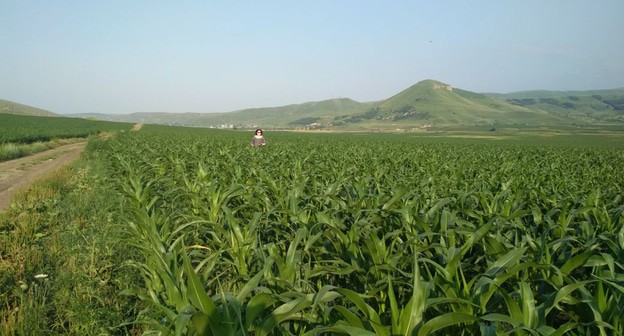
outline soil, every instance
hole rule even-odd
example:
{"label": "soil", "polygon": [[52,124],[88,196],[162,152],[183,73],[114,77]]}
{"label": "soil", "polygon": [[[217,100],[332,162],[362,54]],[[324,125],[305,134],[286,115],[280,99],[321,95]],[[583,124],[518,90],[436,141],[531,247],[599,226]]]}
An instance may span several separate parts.
{"label": "soil", "polygon": [[0,162],[0,212],[5,211],[9,206],[12,199],[15,194],[25,189],[36,180],[54,171],[78,158],[86,146],[86,142],[80,142],[59,147],[29,156],[9,161]]}

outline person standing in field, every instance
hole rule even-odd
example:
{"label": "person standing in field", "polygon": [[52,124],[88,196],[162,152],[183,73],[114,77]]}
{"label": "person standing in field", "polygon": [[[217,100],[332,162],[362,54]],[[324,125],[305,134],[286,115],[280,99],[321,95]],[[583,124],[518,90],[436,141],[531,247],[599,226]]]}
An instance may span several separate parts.
{"label": "person standing in field", "polygon": [[264,137],[263,138],[263,133],[262,129],[257,129],[255,132],[255,134],[251,141],[251,145],[254,147],[259,147],[264,146],[266,145],[266,141]]}

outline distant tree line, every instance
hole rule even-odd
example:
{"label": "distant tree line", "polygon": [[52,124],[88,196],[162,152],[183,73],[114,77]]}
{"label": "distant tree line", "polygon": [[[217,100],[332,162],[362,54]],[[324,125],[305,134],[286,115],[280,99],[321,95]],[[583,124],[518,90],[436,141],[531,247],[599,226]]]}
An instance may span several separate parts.
{"label": "distant tree line", "polygon": [[593,98],[600,101],[606,105],[607,105],[612,109],[619,112],[620,111],[624,111],[624,97],[619,96],[609,97],[606,98],[600,95],[593,95],[592,98]]}
{"label": "distant tree line", "polygon": [[301,125],[303,126],[312,124],[317,122],[321,119],[317,117],[305,117],[307,118],[303,118],[295,120],[289,123],[289,125]]}
{"label": "distant tree line", "polygon": [[379,107],[374,107],[363,113],[352,115],[343,115],[335,117],[333,124],[337,126],[347,123],[358,123],[365,120],[394,120],[415,119],[422,120],[431,118],[431,113],[426,111],[419,111],[412,105],[407,104],[390,110],[385,110]]}
{"label": "distant tree line", "polygon": [[[507,99],[508,103],[519,106],[527,106],[534,105],[539,103],[552,105],[568,109],[573,109],[577,106],[571,102],[563,102],[556,98],[540,98],[539,100],[530,98],[526,98],[524,99]],[[573,97],[577,99],[572,99],[570,100],[577,101],[581,99],[577,97]],[[572,97],[568,97],[569,99]]]}
{"label": "distant tree line", "polygon": [[608,105],[612,108],[617,111],[624,111],[624,97],[621,98],[605,99],[602,100],[602,102]]}
{"label": "distant tree line", "polygon": [[538,102],[534,99],[530,98],[526,98],[522,99],[507,99],[506,101],[511,104],[521,106],[527,106],[536,104]]}
{"label": "distant tree line", "polygon": [[358,123],[364,120],[380,119],[379,115],[382,110],[378,107],[374,107],[363,113],[352,115],[346,115],[336,116],[334,119],[334,125],[341,125],[345,123]]}

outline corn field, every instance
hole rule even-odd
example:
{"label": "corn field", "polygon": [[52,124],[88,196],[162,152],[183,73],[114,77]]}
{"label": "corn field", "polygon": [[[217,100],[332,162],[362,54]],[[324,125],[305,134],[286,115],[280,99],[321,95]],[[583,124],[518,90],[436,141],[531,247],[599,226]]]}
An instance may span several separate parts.
{"label": "corn field", "polygon": [[175,131],[157,127],[115,137],[88,154],[106,164],[106,181],[124,198],[122,227],[126,241],[137,251],[126,262],[144,278],[144,284],[123,294],[139,297],[144,308],[136,321],[150,334],[161,335],[620,335],[624,332],[624,150],[581,147],[423,141],[416,139],[350,135],[268,134],[268,148],[250,148],[249,134],[237,132]]}
{"label": "corn field", "polygon": [[88,120],[80,118],[67,118],[23,115],[0,113],[0,145],[11,144],[25,144],[49,141],[56,139],[60,139],[84,137],[106,131],[118,131],[130,129],[133,125],[128,123]]}

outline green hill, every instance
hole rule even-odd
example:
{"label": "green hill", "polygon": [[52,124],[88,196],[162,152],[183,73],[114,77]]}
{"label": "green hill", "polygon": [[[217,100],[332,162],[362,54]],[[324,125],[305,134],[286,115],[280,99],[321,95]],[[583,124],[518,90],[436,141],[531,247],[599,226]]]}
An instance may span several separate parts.
{"label": "green hill", "polygon": [[6,100],[0,99],[0,113],[4,113],[24,115],[43,116],[59,116],[59,115],[49,111],[26,105]]}
{"label": "green hill", "polygon": [[477,93],[454,88],[447,84],[433,80],[424,80],[397,94],[377,104],[365,113],[355,117],[343,119],[344,122],[365,122],[372,125],[382,126],[385,122],[395,125],[411,125],[417,127],[432,125],[438,126],[459,125],[495,125],[499,124],[512,125],[554,125],[570,122],[563,118],[511,104],[500,99]]}
{"label": "green hill", "polygon": [[224,123],[231,124],[235,124],[253,127],[256,125],[263,125],[263,127],[285,127],[292,128],[319,125],[327,125],[338,115],[350,115],[361,113],[374,105],[371,103],[362,103],[346,98],[342,99],[333,99],[316,102],[311,102],[271,108],[256,108],[227,113],[223,113],[219,115],[219,119]]}

